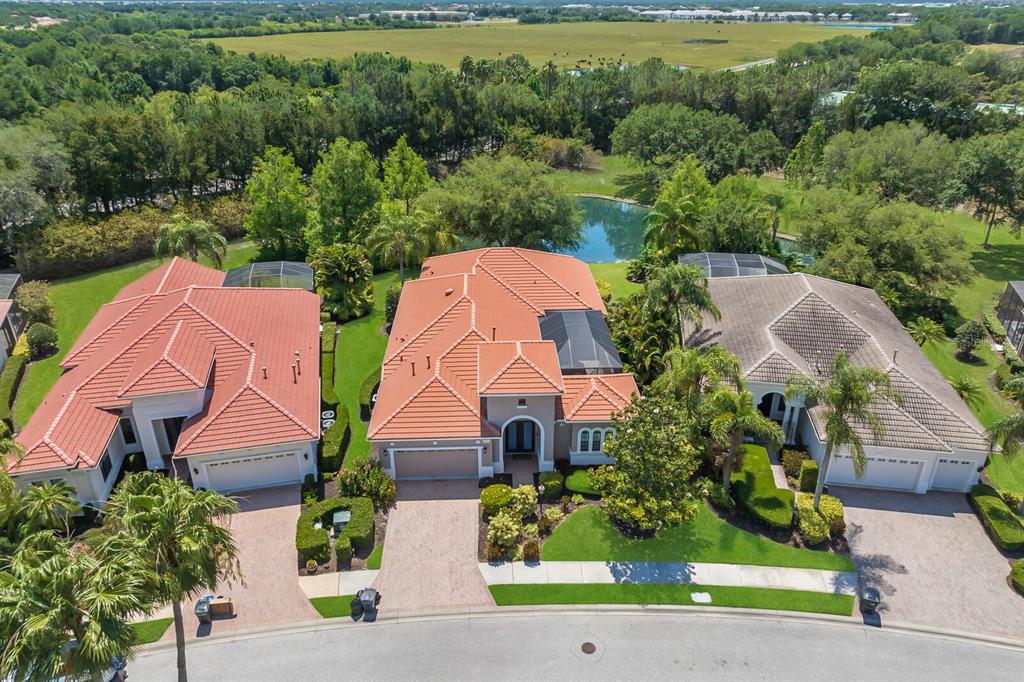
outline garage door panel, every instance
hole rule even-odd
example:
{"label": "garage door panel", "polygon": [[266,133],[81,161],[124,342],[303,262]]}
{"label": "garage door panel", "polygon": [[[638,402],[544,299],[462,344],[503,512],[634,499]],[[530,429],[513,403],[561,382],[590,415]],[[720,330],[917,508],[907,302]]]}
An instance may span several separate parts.
{"label": "garage door panel", "polygon": [[852,455],[839,455],[834,457],[829,469],[827,482],[831,484],[894,489],[911,491],[915,489],[924,465],[924,461],[895,457],[882,457],[878,456],[868,457],[867,465],[863,477],[858,479],[854,469]]}
{"label": "garage door panel", "polygon": [[478,453],[476,448],[453,448],[441,450],[398,450],[394,452],[395,479],[472,479],[478,477]]}
{"label": "garage door panel", "polygon": [[977,465],[974,461],[948,458],[940,458],[937,464],[936,473],[931,488],[963,492]]}
{"label": "garage door panel", "polygon": [[209,463],[206,467],[210,488],[221,491],[234,491],[300,482],[301,478],[297,452],[292,452],[249,457]]}

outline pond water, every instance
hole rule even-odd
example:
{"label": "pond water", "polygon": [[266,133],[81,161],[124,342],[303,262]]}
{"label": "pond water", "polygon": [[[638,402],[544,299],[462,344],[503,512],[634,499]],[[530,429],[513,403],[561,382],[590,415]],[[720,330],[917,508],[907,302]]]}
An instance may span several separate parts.
{"label": "pond water", "polygon": [[640,252],[643,242],[644,227],[643,220],[649,211],[647,207],[616,200],[588,197],[578,197],[577,201],[583,213],[583,229],[580,245],[575,249],[567,249],[559,252],[573,256],[587,263],[599,263],[621,261],[635,258]]}

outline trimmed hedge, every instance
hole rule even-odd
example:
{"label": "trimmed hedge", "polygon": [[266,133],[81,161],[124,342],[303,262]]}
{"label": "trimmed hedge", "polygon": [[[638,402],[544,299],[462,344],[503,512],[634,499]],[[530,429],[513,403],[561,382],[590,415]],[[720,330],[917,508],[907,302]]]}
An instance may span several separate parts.
{"label": "trimmed hedge", "polygon": [[746,445],[741,467],[730,475],[737,501],[755,517],[775,528],[788,528],[792,526],[794,509],[794,493],[788,489],[780,489],[776,487],[767,452],[763,447],[755,445]]}
{"label": "trimmed hedge", "polygon": [[781,461],[785,475],[789,478],[798,478],[800,474],[800,469],[803,462],[808,459],[807,453],[800,450],[790,449],[784,449],[781,453]]}
{"label": "trimmed hedge", "polygon": [[[330,537],[328,527],[334,512],[343,509],[351,509],[351,519],[339,537],[347,537],[355,549],[369,549],[373,547],[375,527],[374,512],[372,502],[369,498],[357,498],[331,497],[310,506],[301,513],[297,522],[296,535],[296,545],[299,561],[304,565],[310,558],[320,563],[326,562],[330,557]],[[323,528],[315,528],[314,523],[318,520],[322,522]]]}
{"label": "trimmed hedge", "polygon": [[348,564],[351,560],[353,555],[353,548],[351,540],[348,536],[342,534],[337,539],[335,545],[335,553],[337,564],[340,566]]}
{"label": "trimmed hedge", "polygon": [[378,365],[364,380],[361,386],[359,395],[360,411],[360,418],[364,421],[369,421],[372,414],[372,397],[380,382],[382,367]]}
{"label": "trimmed hedge", "polygon": [[829,539],[829,524],[822,515],[813,509],[813,495],[808,493],[801,493],[797,498],[796,504],[799,532],[808,546],[820,545]]}
{"label": "trimmed hedge", "polygon": [[324,404],[333,407],[337,407],[339,401],[334,388],[334,377],[335,357],[333,353],[321,353],[321,399]]}
{"label": "trimmed hedge", "polygon": [[493,516],[503,509],[508,508],[512,495],[512,490],[510,486],[503,484],[494,484],[484,488],[481,492],[480,497],[480,501],[486,517],[489,518]]}
{"label": "trimmed hedge", "polygon": [[11,422],[11,410],[26,368],[28,359],[25,355],[16,354],[9,357],[0,375],[0,421]]}
{"label": "trimmed hedge", "polygon": [[1006,504],[995,489],[988,485],[978,484],[971,489],[969,499],[994,543],[1000,548],[1007,551],[1018,551],[1024,549],[1024,526]]}
{"label": "trimmed hedge", "polygon": [[1007,334],[1006,329],[998,319],[993,311],[985,311],[983,314],[983,321],[987,330],[996,342],[1001,344],[1006,341]]}
{"label": "trimmed hedge", "polygon": [[814,492],[817,482],[819,472],[819,468],[816,461],[808,459],[803,461],[800,466],[799,475],[799,488],[801,492]]}
{"label": "trimmed hedge", "polygon": [[336,348],[337,328],[337,324],[332,321],[322,323],[321,344],[321,353],[327,354],[328,353],[333,354]]}
{"label": "trimmed hedge", "polygon": [[321,450],[321,472],[335,472],[340,469],[349,440],[351,436],[349,411],[347,406],[339,405],[336,410],[335,422],[323,432],[323,440]]}
{"label": "trimmed hedge", "polygon": [[1024,559],[1020,559],[1012,564],[1010,576],[1009,576],[1011,587],[1024,597]]}
{"label": "trimmed hedge", "polygon": [[545,500],[556,500],[561,498],[564,487],[564,483],[565,477],[560,473],[556,471],[547,471],[539,473],[538,478],[538,483],[545,486],[544,497]]}

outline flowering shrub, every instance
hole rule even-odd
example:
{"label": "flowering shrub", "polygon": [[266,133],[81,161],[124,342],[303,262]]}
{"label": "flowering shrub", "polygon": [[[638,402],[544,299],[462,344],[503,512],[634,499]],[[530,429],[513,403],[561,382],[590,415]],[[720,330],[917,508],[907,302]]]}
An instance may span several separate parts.
{"label": "flowering shrub", "polygon": [[509,507],[513,514],[517,515],[519,519],[524,519],[534,515],[538,501],[538,495],[537,491],[533,486],[527,485],[522,485],[512,490],[509,502]]}
{"label": "flowering shrub", "polygon": [[506,551],[517,543],[522,531],[521,519],[508,510],[502,510],[491,519],[488,528],[487,536],[488,542],[501,548]]}
{"label": "flowering shrub", "polygon": [[396,493],[395,481],[385,472],[378,462],[373,461],[365,463],[353,469],[343,469],[339,471],[335,479],[337,494],[341,496],[360,497],[369,497],[373,502],[374,509],[378,511],[388,508],[393,504]]}

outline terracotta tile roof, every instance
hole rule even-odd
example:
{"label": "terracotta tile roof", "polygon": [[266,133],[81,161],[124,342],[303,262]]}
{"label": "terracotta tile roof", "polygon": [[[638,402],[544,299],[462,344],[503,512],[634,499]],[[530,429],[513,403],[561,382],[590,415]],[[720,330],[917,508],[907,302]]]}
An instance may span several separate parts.
{"label": "terracotta tile roof", "polygon": [[[889,373],[902,398],[901,405],[888,404],[879,410],[886,428],[880,444],[903,448],[951,451],[954,446],[978,451],[987,449],[983,427],[873,290],[802,273],[754,277],[725,277],[709,279],[710,291],[722,313],[721,321],[708,320],[704,330],[687,340],[689,345],[721,343],[738,356],[748,380],[784,385],[792,373],[824,377],[836,352],[845,349],[854,365],[875,367]],[[816,428],[821,428],[820,410],[811,409],[811,416]],[[862,436],[870,443],[874,437],[861,425]]]}
{"label": "terracotta tile roof", "polygon": [[564,377],[565,393],[560,403],[560,414],[556,414],[556,418],[568,421],[607,421],[612,414],[621,412],[629,403],[633,395],[639,392],[633,376],[629,374],[613,374],[611,375],[576,375]]}
{"label": "terracotta tile roof", "polygon": [[92,339],[78,346],[79,352],[69,366],[16,439],[26,448],[26,457],[10,465],[13,474],[42,469],[96,466],[124,408],[131,402],[121,397],[197,387],[196,382],[211,390],[207,409],[185,422],[175,456],[313,439],[319,436],[319,299],[303,290],[211,287],[207,283],[224,279],[222,273],[175,258],[123,290],[132,296],[103,306],[94,320]]}
{"label": "terracotta tile roof", "polygon": [[[370,440],[495,436],[498,430],[486,421],[481,394],[562,393],[565,385],[554,344],[542,339],[538,320],[548,310],[596,310],[604,314],[606,310],[587,265],[571,257],[515,248],[486,248],[426,259],[419,279],[405,283],[385,354],[381,384],[369,429]],[[625,395],[637,390],[630,376],[631,389]],[[608,406],[604,419],[609,417],[613,408]],[[590,413],[599,412],[596,401]]]}

